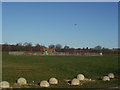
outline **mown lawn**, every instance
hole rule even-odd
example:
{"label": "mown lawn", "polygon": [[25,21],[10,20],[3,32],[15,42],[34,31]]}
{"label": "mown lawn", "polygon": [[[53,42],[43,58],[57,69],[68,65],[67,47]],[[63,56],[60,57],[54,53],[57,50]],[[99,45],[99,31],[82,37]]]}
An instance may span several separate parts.
{"label": "mown lawn", "polygon": [[[3,52],[2,63],[2,79],[7,81],[11,83],[15,83],[15,82],[19,77],[23,77],[27,79],[28,83],[32,83],[32,81],[35,81],[35,85],[36,84],[42,80],[47,80],[52,77],[56,77],[59,81],[59,84],[50,86],[50,88],[74,88],[72,87],[81,88],[100,88],[113,87],[117,87],[118,85],[118,56],[116,55],[112,55],[94,56],[14,56],[8,55],[8,53],[7,52]],[[78,86],[74,86],[68,85],[66,81],[64,80],[70,80],[77,76],[78,73],[82,73],[84,74],[86,78],[90,78],[96,80],[95,82],[91,82]],[[116,78],[111,80],[110,82],[104,82],[98,79],[103,77],[104,76],[111,72],[114,73],[116,76]],[[40,86],[35,86],[38,87]],[[33,87],[35,87],[34,85]]]}

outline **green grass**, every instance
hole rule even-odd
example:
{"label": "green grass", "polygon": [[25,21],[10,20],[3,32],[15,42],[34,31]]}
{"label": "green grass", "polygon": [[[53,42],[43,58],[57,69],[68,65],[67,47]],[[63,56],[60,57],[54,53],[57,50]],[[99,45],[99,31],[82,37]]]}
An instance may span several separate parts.
{"label": "green grass", "polygon": [[[94,56],[12,56],[7,54],[9,53],[5,52],[3,53],[2,62],[3,71],[2,75],[3,75],[2,79],[7,81],[11,83],[13,83],[20,77],[25,77],[28,81],[28,83],[32,83],[33,79],[34,80],[36,84],[42,80],[47,80],[52,77],[56,77],[59,81],[59,84],[55,86],[53,85],[49,87],[52,88],[62,88],[68,87],[72,88],[76,87],[83,88],[101,88],[110,87],[114,87],[118,86],[118,56],[116,55],[112,55]],[[86,83],[81,86],[74,86],[66,85],[68,84],[64,81],[67,79],[72,79],[77,76],[78,73],[82,73],[88,78],[94,79],[98,81],[87,83]],[[111,80],[110,82],[104,82],[100,80],[97,80],[98,79],[111,72],[114,73],[116,76],[116,78]]]}

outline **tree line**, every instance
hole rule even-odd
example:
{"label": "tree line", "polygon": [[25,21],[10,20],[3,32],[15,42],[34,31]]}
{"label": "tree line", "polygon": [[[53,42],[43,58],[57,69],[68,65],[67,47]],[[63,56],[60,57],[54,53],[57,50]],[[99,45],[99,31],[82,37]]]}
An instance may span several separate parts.
{"label": "tree line", "polygon": [[65,45],[63,48],[61,44],[55,44],[57,45],[51,44],[47,47],[43,45],[38,44],[34,45],[31,44],[33,43],[24,42],[26,43],[18,43],[14,45],[12,44],[13,45],[9,44],[5,43],[6,44],[2,44],[2,51],[36,51],[34,52],[39,51],[42,49],[47,48],[51,49],[55,49],[59,51],[60,49],[63,50],[64,48],[64,51],[68,51],[72,49],[73,50],[93,50],[99,52],[97,51],[102,52],[107,52],[105,53],[113,52],[117,53],[118,50],[117,49],[113,49],[111,50],[107,48],[101,47],[103,46],[98,45],[93,48],[87,48],[89,47],[83,48],[85,47],[81,48],[77,48],[77,49],[69,47],[68,45]]}

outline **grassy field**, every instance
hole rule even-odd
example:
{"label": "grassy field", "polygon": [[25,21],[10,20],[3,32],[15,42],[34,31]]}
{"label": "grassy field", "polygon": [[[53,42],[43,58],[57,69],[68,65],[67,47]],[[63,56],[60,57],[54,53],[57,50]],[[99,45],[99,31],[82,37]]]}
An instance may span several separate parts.
{"label": "grassy field", "polygon": [[[50,88],[79,88],[100,88],[113,87],[117,87],[118,85],[118,56],[116,55],[112,55],[94,56],[11,56],[6,52],[4,52],[3,55],[2,59],[3,75],[2,79],[12,83],[10,84],[15,83],[16,80],[20,77],[24,77],[27,79],[28,83],[34,83],[31,81],[35,81],[36,86],[33,86],[31,87],[38,88],[40,87],[36,84],[42,80],[47,80],[52,77],[56,77],[59,81],[59,84],[50,86]],[[64,80],[70,80],[77,76],[78,73],[82,73],[84,74],[86,78],[90,78],[96,80],[95,82],[89,82],[79,86],[74,86],[68,85],[66,81]],[[104,82],[98,79],[103,77],[104,76],[111,72],[114,73],[116,76],[116,78],[108,82]]]}

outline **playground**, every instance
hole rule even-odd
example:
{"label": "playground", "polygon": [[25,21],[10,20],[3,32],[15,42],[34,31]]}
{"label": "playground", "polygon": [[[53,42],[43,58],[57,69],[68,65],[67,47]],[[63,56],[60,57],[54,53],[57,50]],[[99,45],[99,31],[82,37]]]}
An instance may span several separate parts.
{"label": "playground", "polygon": [[94,51],[90,50],[92,51],[88,50],[89,51],[85,50],[75,50],[77,49],[70,50],[72,49],[68,50],[67,49],[65,50],[66,49],[61,50],[63,49],[58,50],[52,49],[46,48],[48,49],[43,48],[45,49],[39,49],[41,50],[37,52],[33,51],[11,51],[10,50],[9,55],[23,55],[34,56],[38,55],[36,56],[40,55],[38,56],[49,55],[59,55],[57,56],[61,55],[65,56],[63,55],[68,56],[102,56],[102,52],[101,52],[96,51],[98,52]]}

